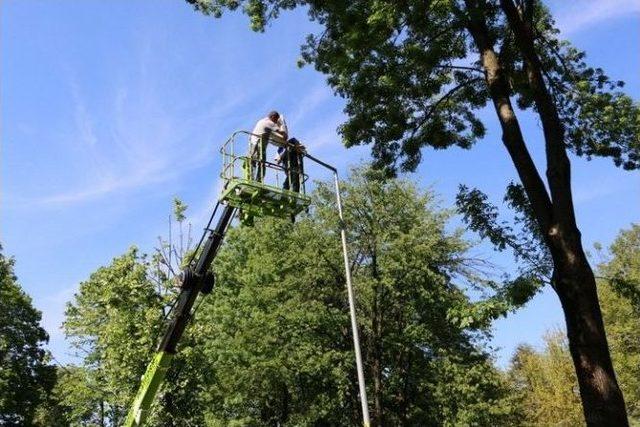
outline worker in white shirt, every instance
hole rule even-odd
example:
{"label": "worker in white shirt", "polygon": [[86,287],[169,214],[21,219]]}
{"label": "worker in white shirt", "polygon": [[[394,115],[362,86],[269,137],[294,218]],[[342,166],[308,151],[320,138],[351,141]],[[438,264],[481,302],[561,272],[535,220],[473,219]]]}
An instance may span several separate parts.
{"label": "worker in white shirt", "polygon": [[275,110],[268,113],[266,117],[259,120],[254,127],[250,141],[250,145],[251,169],[256,171],[254,180],[262,183],[266,169],[265,160],[266,162],[266,151],[269,141],[274,139],[274,137],[285,143],[288,137],[288,130],[284,118]]}

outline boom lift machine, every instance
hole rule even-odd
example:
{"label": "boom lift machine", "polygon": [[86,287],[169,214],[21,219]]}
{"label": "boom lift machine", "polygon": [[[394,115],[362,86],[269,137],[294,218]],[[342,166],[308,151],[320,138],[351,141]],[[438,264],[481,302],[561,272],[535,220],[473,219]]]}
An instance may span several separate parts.
{"label": "boom lift machine", "polygon": [[[291,150],[296,150],[274,134],[254,135],[246,131],[236,131],[225,143],[220,150],[223,161],[221,176],[223,187],[219,198],[192,259],[178,277],[180,291],[173,307],[173,315],[147,368],[124,424],[127,427],[142,426],[149,414],[151,406],[177,351],[177,345],[185,330],[193,313],[193,307],[200,292],[207,294],[213,291],[215,277],[210,267],[217,254],[234,215],[238,213],[242,223],[251,225],[253,217],[270,216],[286,218],[293,217],[308,208],[311,201],[305,191],[306,176],[300,166],[293,168],[286,164],[277,164],[255,155],[254,147],[247,151],[244,141],[253,138],[258,140],[258,152],[265,153],[267,143]],[[364,424],[368,426],[368,413],[357,332],[349,267],[346,252],[346,239],[343,226],[342,235],[353,331]],[[338,201],[340,202],[336,169],[305,152],[289,152],[293,155],[304,156],[334,172]],[[297,192],[281,188],[280,179],[296,180],[300,184]],[[214,228],[209,228],[217,215],[217,222]],[[342,219],[341,207],[339,202],[339,214]],[[221,207],[221,213],[216,215]]]}

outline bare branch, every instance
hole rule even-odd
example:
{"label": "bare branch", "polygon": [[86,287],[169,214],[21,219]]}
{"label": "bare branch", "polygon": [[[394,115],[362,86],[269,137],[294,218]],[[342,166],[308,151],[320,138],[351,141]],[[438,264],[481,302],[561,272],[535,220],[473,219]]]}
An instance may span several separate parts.
{"label": "bare branch", "polygon": [[452,69],[473,71],[481,73],[484,75],[484,70],[480,68],[467,66],[452,65],[449,64],[445,65],[435,65],[434,68]]}

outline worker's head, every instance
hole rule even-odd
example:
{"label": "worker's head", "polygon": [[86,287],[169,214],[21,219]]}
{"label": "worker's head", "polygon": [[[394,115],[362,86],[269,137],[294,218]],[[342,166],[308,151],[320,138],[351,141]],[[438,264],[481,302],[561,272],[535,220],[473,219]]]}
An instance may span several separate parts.
{"label": "worker's head", "polygon": [[274,111],[269,112],[267,116],[272,122],[277,123],[280,117],[279,113],[277,111],[273,110]]}

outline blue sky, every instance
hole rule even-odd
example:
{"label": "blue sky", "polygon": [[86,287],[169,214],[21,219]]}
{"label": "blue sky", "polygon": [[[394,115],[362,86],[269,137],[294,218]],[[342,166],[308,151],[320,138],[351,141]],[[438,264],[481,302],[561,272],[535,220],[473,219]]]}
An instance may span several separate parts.
{"label": "blue sky", "polygon": [[[153,248],[159,235],[166,235],[172,198],[177,195],[189,204],[194,229],[200,228],[216,196],[220,160],[217,149],[233,130],[252,127],[254,121],[274,106],[286,115],[291,131],[304,140],[312,153],[338,166],[342,171],[368,157],[367,147],[346,150],[341,146],[335,128],[343,119],[343,101],[333,96],[322,75],[310,68],[298,69],[295,63],[305,34],[316,31],[302,10],[286,13],[263,34],[250,33],[246,16],[230,13],[220,20],[200,16],[182,1],[54,1],[8,0],[1,2],[1,89],[0,238],[6,254],[16,256],[19,281],[43,313],[43,323],[51,335],[50,347],[57,359],[68,360],[68,351],[60,326],[65,306],[81,280],[135,243],[145,251]],[[550,2],[564,35],[588,53],[589,63],[605,68],[611,77],[627,81],[626,92],[640,100],[640,3],[630,0]],[[609,161],[575,159],[573,168],[576,208],[586,248],[598,241],[608,245],[621,228],[640,220],[640,181],[638,174],[617,170]],[[411,178],[435,189],[445,207],[452,203],[459,182],[477,186],[499,203],[506,184],[516,176],[501,143],[494,116],[482,113],[490,132],[473,150],[425,151],[423,163]],[[496,323],[494,345],[498,350],[497,359],[504,366],[518,342],[539,344],[544,331],[563,324],[559,303],[553,292],[547,289],[518,313]],[[540,127],[534,118],[525,115],[522,122],[537,159],[542,166]],[[473,253],[488,257],[508,271],[510,258],[480,244]]]}

